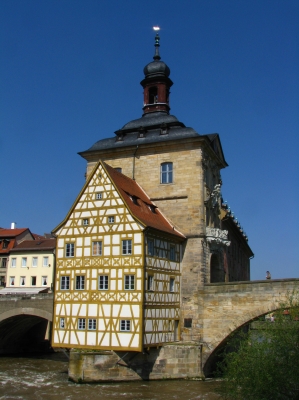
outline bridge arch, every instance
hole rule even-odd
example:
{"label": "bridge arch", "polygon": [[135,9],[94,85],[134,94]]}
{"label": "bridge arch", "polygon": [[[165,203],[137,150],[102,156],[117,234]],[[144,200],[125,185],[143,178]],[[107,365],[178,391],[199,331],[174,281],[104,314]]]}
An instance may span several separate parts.
{"label": "bridge arch", "polygon": [[42,310],[37,308],[19,307],[20,308],[11,309],[0,314],[0,322],[6,319],[21,315],[30,315],[45,319],[51,322],[52,322],[53,318],[53,314],[45,310]]}
{"label": "bridge arch", "polygon": [[204,301],[202,340],[203,345],[202,362],[204,374],[208,377],[213,360],[231,335],[235,332],[261,316],[265,315],[281,308],[282,304],[287,302],[291,293],[299,288],[299,279],[282,279],[284,280],[261,281],[239,282],[206,284],[203,291]]}
{"label": "bridge arch", "polygon": [[42,296],[23,296],[18,295],[12,296],[0,296],[0,354],[7,354],[11,353],[48,351],[50,348],[50,342],[51,326],[53,318],[53,295],[46,294]]}

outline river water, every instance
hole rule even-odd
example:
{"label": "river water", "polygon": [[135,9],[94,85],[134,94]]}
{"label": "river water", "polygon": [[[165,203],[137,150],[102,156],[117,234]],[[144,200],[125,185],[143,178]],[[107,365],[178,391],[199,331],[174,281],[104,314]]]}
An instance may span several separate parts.
{"label": "river water", "polygon": [[203,381],[154,381],[128,382],[105,384],[76,384],[69,381],[67,372],[68,366],[68,361],[63,353],[57,353],[30,357],[0,357],[0,400],[4,399],[15,400],[19,399],[32,400],[92,400],[96,399],[101,400],[112,399],[141,400],[158,400],[162,399],[169,400],[175,399],[180,400],[193,400],[197,399],[214,400],[221,400],[220,396],[215,393],[216,388],[221,383],[211,380]]}

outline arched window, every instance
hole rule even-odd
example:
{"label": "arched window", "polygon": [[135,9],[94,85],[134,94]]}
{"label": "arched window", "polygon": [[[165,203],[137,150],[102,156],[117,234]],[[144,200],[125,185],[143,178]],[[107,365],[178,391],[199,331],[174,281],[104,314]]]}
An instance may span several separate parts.
{"label": "arched window", "polygon": [[149,104],[153,104],[158,103],[158,91],[157,87],[151,87],[149,90]]}
{"label": "arched window", "polygon": [[161,164],[161,182],[162,184],[166,184],[173,183],[173,163],[169,162],[167,162]]}

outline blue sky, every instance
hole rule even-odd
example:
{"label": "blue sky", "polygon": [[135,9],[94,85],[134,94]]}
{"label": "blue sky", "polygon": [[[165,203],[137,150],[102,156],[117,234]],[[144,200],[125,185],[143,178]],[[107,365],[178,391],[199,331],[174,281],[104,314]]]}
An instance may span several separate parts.
{"label": "blue sky", "polygon": [[161,56],[171,69],[171,78],[174,82],[171,95],[171,113],[188,126],[192,127],[200,134],[219,132],[228,167],[222,171],[223,184],[222,192],[249,237],[249,243],[255,255],[251,265],[252,279],[265,279],[265,270],[270,270],[273,278],[299,277],[298,181],[299,87],[299,2],[295,0],[250,0],[162,1],[29,0],[2,0],[0,18],[1,68],[0,95],[0,160],[2,175],[0,227],[10,227],[11,222],[16,222],[18,227],[28,227],[35,233],[50,232],[65,216],[83,185],[86,162],[76,153],[88,148],[99,139],[111,136],[127,122],[142,115],[142,88],[139,83],[143,78],[143,67],[152,60],[154,49],[153,25],[161,26]]}

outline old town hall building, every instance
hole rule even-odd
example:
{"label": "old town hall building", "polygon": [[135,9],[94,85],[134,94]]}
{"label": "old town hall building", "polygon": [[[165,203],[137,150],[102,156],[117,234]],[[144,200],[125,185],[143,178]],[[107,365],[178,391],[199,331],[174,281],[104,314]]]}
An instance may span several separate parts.
{"label": "old town hall building", "polygon": [[222,202],[220,170],[227,166],[218,134],[199,135],[193,128],[187,127],[170,113],[169,96],[172,84],[169,67],[161,60],[159,52],[159,36],[156,35],[154,60],[144,67],[144,78],[141,82],[144,91],[143,114],[140,118],[128,122],[111,137],[98,141],[87,150],[79,153],[87,162],[86,183],[66,217],[54,231],[57,237],[57,273],[55,287],[53,346],[85,349],[141,352],[174,341],[201,341],[201,315],[202,305],[198,293],[205,283],[250,279],[250,258],[254,255],[247,243],[247,238],[226,204]]}

